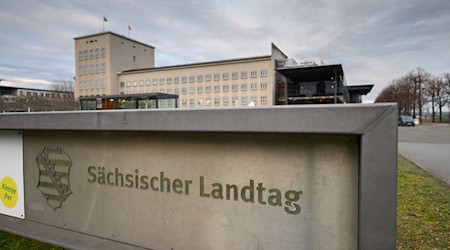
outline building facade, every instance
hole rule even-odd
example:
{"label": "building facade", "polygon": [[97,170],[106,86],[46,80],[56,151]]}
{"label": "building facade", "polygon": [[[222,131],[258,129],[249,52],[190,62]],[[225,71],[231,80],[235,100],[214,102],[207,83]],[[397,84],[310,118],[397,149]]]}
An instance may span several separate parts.
{"label": "building facade", "polygon": [[75,42],[75,68],[76,78],[75,98],[82,96],[113,95],[119,93],[118,86],[118,76],[117,72],[139,68],[154,67],[154,47],[126,37],[110,32],[103,32],[101,33],[78,37],[74,38]]}
{"label": "building facade", "polygon": [[227,60],[165,67],[151,68],[139,70],[132,70],[119,73],[119,86],[120,94],[150,93],[155,92],[173,94],[179,95],[179,107],[184,108],[225,107],[232,107],[254,105],[272,105],[273,79],[270,56],[257,57]]}
{"label": "building facade", "polygon": [[43,111],[53,111],[76,110],[78,106],[77,102],[75,101],[73,92],[37,89],[26,88],[10,86],[0,86],[0,112],[20,112]]}

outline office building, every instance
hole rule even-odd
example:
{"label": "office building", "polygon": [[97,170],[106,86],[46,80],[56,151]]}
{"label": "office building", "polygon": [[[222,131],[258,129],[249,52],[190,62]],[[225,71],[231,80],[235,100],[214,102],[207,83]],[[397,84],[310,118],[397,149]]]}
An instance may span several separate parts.
{"label": "office building", "polygon": [[112,32],[104,32],[90,35],[75,38],[76,72],[76,79],[75,98],[115,95],[132,95],[150,93],[162,93],[178,95],[178,108],[234,107],[259,106],[317,103],[343,103],[361,99],[360,95],[370,91],[370,88],[356,89],[350,93],[347,88],[343,70],[341,65],[300,64],[286,55],[276,46],[272,43],[270,54],[260,56],[195,63],[160,67],[154,67],[154,47]]}

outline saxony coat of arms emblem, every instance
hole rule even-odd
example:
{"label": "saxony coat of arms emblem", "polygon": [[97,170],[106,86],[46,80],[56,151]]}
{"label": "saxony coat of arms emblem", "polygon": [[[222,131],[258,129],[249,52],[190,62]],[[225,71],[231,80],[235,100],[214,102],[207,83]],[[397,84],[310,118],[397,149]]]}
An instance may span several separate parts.
{"label": "saxony coat of arms emblem", "polygon": [[46,199],[49,206],[55,210],[61,207],[63,203],[72,192],[70,186],[69,176],[70,174],[70,169],[72,165],[72,161],[69,155],[60,147],[50,148],[52,147],[45,147],[41,153],[39,153],[36,159],[39,170],[39,182],[37,187]]}

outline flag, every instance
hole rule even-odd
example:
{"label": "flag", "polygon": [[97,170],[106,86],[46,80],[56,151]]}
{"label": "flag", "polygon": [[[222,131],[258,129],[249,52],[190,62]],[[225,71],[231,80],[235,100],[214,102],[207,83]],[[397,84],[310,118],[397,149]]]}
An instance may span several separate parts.
{"label": "flag", "polygon": [[103,21],[106,22],[108,21],[107,18],[103,16]]}
{"label": "flag", "polygon": [[131,32],[132,29],[130,25],[128,25],[128,30],[130,30]]}

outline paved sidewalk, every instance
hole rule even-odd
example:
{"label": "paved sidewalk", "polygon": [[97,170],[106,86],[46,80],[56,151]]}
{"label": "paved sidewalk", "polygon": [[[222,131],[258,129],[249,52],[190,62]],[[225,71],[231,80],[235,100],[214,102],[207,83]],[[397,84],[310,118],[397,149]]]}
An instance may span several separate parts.
{"label": "paved sidewalk", "polygon": [[450,185],[450,128],[448,124],[427,124],[414,127],[399,127],[399,153],[418,165],[426,171]]}

